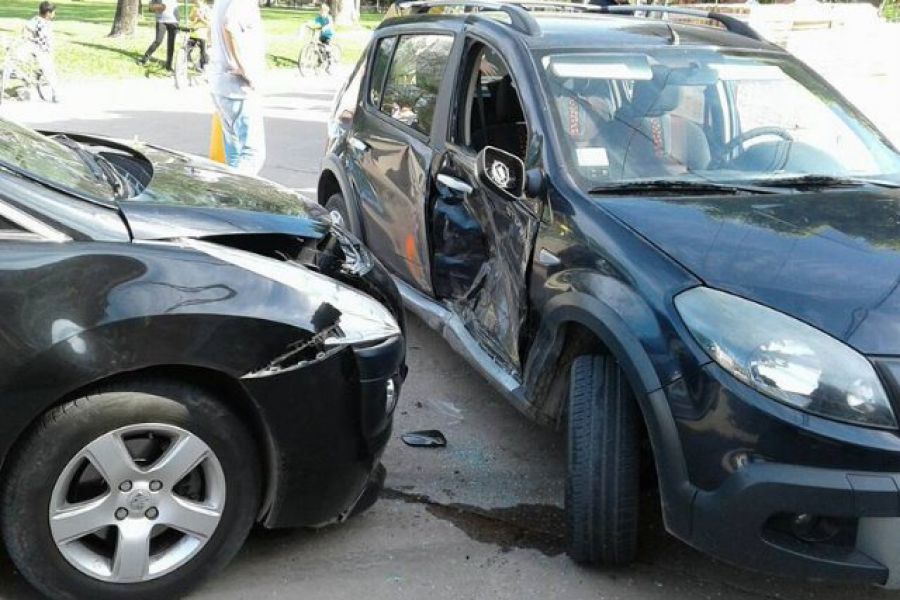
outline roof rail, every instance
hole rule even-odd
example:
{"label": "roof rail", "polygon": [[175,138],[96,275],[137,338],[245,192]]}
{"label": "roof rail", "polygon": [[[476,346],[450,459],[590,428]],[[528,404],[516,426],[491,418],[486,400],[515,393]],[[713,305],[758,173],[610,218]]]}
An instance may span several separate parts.
{"label": "roof rail", "polygon": [[577,12],[608,14],[629,14],[635,17],[638,12],[649,15],[653,13],[682,15],[715,21],[723,25],[727,31],[759,41],[765,41],[763,37],[745,22],[726,14],[682,7],[645,4],[595,5],[575,1],[569,2],[562,0],[515,0],[508,2],[485,0],[396,0],[395,5],[399,10],[408,9],[415,13],[424,13],[434,7],[456,7],[478,11],[496,11],[506,13],[510,18],[510,24],[517,30],[528,35],[539,35],[541,30],[537,21],[531,13],[540,11]]}
{"label": "roof rail", "polygon": [[479,11],[493,11],[502,12],[508,15],[510,19],[510,25],[518,31],[527,35],[540,35],[540,27],[534,17],[518,3],[509,3],[480,0],[414,0],[410,1],[398,0],[395,4],[398,9],[408,9],[414,13],[423,13],[434,7],[457,7]]}
{"label": "roof rail", "polygon": [[766,40],[745,22],[732,16],[716,12],[673,6],[643,5],[611,5],[595,7],[596,12],[617,14],[616,13],[634,14],[638,12],[648,13],[677,14],[712,20],[720,23],[730,32],[760,41]]}

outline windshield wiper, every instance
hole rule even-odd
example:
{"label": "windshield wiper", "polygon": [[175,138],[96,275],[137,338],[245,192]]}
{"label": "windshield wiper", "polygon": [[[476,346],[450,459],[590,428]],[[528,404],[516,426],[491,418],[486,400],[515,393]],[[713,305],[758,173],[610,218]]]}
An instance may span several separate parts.
{"label": "windshield wiper", "polygon": [[587,193],[610,195],[642,193],[672,193],[692,195],[737,194],[759,194],[772,193],[772,191],[753,185],[722,183],[707,181],[660,179],[655,180],[643,180],[612,183],[590,189]]}
{"label": "windshield wiper", "polygon": [[108,160],[89,151],[76,141],[63,134],[52,135],[53,139],[70,149],[80,158],[88,168],[93,176],[100,181],[107,183],[112,189],[115,198],[120,199],[128,196],[126,181],[112,164]]}
{"label": "windshield wiper", "polygon": [[812,174],[797,176],[755,179],[751,184],[768,187],[793,188],[801,190],[810,190],[827,188],[856,187],[868,185],[890,188],[900,188],[900,183],[862,178]]}

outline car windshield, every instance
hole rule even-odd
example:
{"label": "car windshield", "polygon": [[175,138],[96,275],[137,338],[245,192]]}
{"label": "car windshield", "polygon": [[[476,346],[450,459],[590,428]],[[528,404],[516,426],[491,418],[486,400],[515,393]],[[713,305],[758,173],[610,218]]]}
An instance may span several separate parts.
{"label": "car windshield", "polygon": [[554,116],[558,140],[573,177],[586,191],[652,181],[657,186],[668,181],[714,183],[788,183],[816,176],[821,183],[824,177],[872,181],[888,185],[900,183],[900,157],[894,147],[862,116],[821,79],[793,59],[782,56],[726,52],[703,49],[669,48],[636,52],[611,53],[552,51],[537,55]]}
{"label": "car windshield", "polygon": [[80,149],[77,143],[64,137],[57,139],[52,138],[4,119],[0,119],[0,167],[18,172],[95,199],[111,201],[116,197],[116,191],[103,170],[88,151]]}

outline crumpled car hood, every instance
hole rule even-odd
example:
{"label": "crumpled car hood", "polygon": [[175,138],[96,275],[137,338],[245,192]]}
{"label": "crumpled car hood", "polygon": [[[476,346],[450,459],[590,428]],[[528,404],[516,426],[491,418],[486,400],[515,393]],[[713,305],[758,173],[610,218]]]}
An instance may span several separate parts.
{"label": "crumpled car hood", "polygon": [[682,265],[709,286],[735,293],[799,318],[870,355],[900,355],[900,190],[853,190],[816,193],[693,198],[599,199],[600,204]]}
{"label": "crumpled car hood", "polygon": [[153,164],[153,176],[148,186],[139,196],[118,203],[135,239],[146,240],[170,239],[180,237],[206,237],[223,235],[276,233],[315,239],[323,237],[329,229],[326,211],[314,202],[287,188],[266,180],[234,173],[223,165],[205,159],[147,145],[141,145],[138,150]]}

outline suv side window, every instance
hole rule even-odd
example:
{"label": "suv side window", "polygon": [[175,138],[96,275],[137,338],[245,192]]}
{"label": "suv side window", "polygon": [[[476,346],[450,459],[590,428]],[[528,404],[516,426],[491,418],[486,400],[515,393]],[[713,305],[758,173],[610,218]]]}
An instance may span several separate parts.
{"label": "suv side window", "polygon": [[453,43],[453,37],[449,35],[429,35],[403,35],[398,43],[384,87],[382,101],[379,109],[385,114],[426,134],[430,132],[440,85]]}
{"label": "suv side window", "polygon": [[452,139],[476,153],[486,146],[493,146],[511,153],[524,160],[527,146],[529,133],[518,91],[505,62],[494,50],[478,43],[469,52],[468,68],[469,76],[465,81],[457,116],[457,126]]}
{"label": "suv side window", "polygon": [[369,83],[369,100],[371,104],[377,108],[380,108],[385,78],[396,43],[397,37],[390,37],[379,40],[375,52]]}

